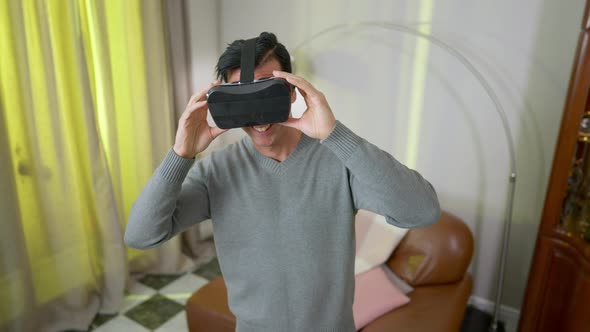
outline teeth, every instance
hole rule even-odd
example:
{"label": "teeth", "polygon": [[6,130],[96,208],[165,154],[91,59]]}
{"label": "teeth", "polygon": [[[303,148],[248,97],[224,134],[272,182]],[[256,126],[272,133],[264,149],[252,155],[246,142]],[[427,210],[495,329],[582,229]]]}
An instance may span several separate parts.
{"label": "teeth", "polygon": [[263,132],[267,130],[270,126],[270,124],[266,125],[260,126],[255,126],[253,127],[256,131],[261,132]]}

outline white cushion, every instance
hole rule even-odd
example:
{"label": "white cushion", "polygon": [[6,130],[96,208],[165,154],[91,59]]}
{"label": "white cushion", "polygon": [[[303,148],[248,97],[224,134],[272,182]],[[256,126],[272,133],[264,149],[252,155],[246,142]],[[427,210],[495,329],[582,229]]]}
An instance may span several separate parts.
{"label": "white cushion", "polygon": [[355,226],[356,234],[356,246],[355,275],[362,273],[383,263],[387,260],[408,231],[408,229],[400,228],[387,223],[384,217],[369,211],[363,210],[359,210],[356,216]]}

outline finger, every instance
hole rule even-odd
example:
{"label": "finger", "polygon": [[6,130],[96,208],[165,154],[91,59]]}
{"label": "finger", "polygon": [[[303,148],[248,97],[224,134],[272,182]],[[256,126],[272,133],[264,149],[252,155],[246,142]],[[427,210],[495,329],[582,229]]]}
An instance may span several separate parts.
{"label": "finger", "polygon": [[206,96],[209,90],[215,86],[220,85],[222,81],[218,80],[213,82],[212,82],[205,88],[199,93],[199,97],[198,100],[201,101],[206,99]]}
{"label": "finger", "polygon": [[187,104],[187,106],[192,104],[196,102],[198,97],[198,94],[193,94],[189,100]]}
{"label": "finger", "polygon": [[296,86],[299,90],[304,92],[311,97],[319,96],[320,92],[310,83],[303,78],[299,76],[290,73],[279,71],[273,71],[273,75],[276,77],[280,77],[286,79],[290,83]]}
{"label": "finger", "polygon": [[303,89],[310,92],[315,91],[317,91],[314,86],[302,77],[296,75],[291,73],[280,71],[273,71],[273,75],[277,76],[275,77],[280,77],[285,79],[294,85]]}
{"label": "finger", "polygon": [[185,115],[186,113],[188,117],[189,116],[196,111],[200,109],[201,110],[206,109],[207,107],[207,101],[205,100],[201,101],[198,101],[195,103],[188,105],[185,111]]}
{"label": "finger", "polygon": [[305,91],[299,88],[297,88],[299,92],[302,96],[302,97],[306,98],[307,94]]}
{"label": "finger", "polygon": [[273,75],[276,77],[286,78],[290,77],[295,78],[301,78],[302,80],[302,77],[295,74],[283,71],[277,70],[273,70]]}
{"label": "finger", "polygon": [[189,102],[189,104],[192,104],[198,101],[201,101],[205,99],[208,92],[212,87],[222,84],[220,80],[216,80],[218,81],[212,82],[205,88],[198,93],[192,96]]}

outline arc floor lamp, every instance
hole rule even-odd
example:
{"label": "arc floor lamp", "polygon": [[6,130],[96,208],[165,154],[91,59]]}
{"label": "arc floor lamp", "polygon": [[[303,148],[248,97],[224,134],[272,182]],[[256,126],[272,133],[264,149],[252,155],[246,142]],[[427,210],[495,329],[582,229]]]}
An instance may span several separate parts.
{"label": "arc floor lamp", "polygon": [[309,38],[305,40],[294,49],[294,53],[306,46],[316,39],[327,34],[336,32],[349,31],[364,28],[376,28],[410,34],[426,40],[442,49],[460,62],[477,80],[481,85],[495,106],[495,110],[501,122],[506,139],[509,158],[510,175],[508,180],[509,184],[508,203],[505,213],[505,218],[502,241],[501,256],[498,264],[497,277],[497,283],[493,316],[489,331],[494,332],[498,331],[499,325],[499,312],[501,304],[504,281],[506,263],[512,218],[516,181],[517,177],[516,168],[516,159],[512,134],[509,126],[507,117],[503,107],[498,97],[485,78],[477,68],[460,52],[445,42],[431,34],[426,34],[416,29],[406,25],[392,22],[371,21],[335,25],[320,31]]}

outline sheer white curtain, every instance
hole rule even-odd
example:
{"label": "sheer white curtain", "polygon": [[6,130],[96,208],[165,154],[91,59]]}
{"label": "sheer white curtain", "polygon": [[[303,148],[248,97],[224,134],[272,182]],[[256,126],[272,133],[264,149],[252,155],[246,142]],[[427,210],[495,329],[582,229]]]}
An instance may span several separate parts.
{"label": "sheer white curtain", "polygon": [[[134,0],[119,1],[101,0],[58,1],[26,0],[0,1],[0,175],[0,331],[59,331],[71,329],[86,330],[97,312],[113,313],[119,310],[125,287],[133,273],[178,273],[194,269],[193,261],[183,254],[181,236],[173,239],[158,249],[139,251],[126,249],[122,237],[131,205],[172,144],[176,125],[174,100],[181,87],[170,83],[178,72],[189,71],[186,63],[176,63],[166,37],[171,21],[167,15],[167,2]],[[184,251],[197,258],[199,249],[193,246]]]}

